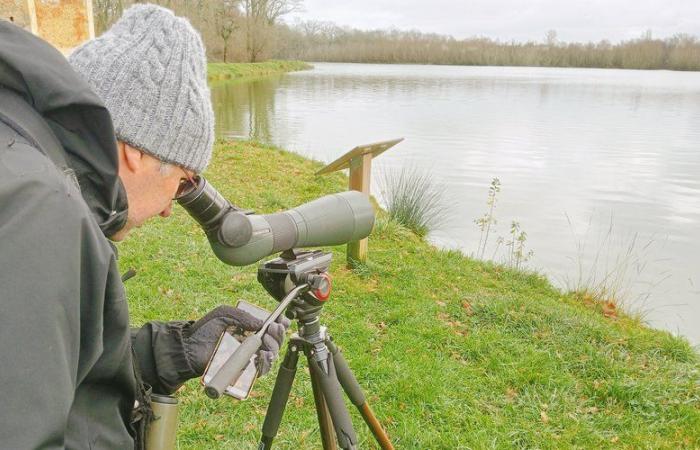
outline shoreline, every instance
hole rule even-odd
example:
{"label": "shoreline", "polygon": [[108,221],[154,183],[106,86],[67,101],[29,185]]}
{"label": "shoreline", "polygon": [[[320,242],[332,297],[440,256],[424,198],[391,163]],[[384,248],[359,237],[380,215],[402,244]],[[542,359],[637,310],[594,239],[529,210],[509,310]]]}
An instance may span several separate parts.
{"label": "shoreline", "polygon": [[222,81],[237,80],[242,80],[279,74],[296,71],[309,70],[313,68],[311,64],[301,61],[273,60],[255,63],[231,63],[209,62],[207,65],[207,78],[209,83]]}

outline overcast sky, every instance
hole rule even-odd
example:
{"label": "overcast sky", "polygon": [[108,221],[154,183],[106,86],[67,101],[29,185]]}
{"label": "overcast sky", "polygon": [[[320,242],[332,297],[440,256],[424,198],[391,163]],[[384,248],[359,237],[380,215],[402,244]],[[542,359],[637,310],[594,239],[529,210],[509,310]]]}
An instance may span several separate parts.
{"label": "overcast sky", "polygon": [[556,30],[560,41],[596,41],[608,39],[614,42],[638,37],[650,28],[654,37],[667,37],[680,32],[688,33],[700,36],[700,0],[429,0],[305,0],[305,11],[295,15],[294,19],[326,21],[361,29],[391,28],[410,29],[451,35],[458,38],[481,36],[508,41],[543,40],[547,30]]}

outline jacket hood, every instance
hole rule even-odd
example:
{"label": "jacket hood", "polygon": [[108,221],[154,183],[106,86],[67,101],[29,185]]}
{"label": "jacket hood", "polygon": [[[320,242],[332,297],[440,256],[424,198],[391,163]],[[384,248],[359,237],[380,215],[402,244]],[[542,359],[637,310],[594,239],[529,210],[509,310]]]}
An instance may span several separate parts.
{"label": "jacket hood", "polygon": [[0,85],[11,89],[22,95],[29,104],[44,117],[63,146],[67,160],[77,176],[83,196],[104,234],[109,237],[124,226],[127,216],[127,200],[125,190],[118,176],[118,158],[116,140],[110,115],[100,99],[73,69],[63,55],[49,44],[30,33],[8,22],[0,21]]}

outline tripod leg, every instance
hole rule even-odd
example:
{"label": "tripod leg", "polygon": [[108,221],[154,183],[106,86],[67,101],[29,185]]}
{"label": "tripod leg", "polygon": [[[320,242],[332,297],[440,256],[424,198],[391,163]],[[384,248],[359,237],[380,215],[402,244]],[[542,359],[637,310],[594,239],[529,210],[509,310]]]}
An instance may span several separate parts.
{"label": "tripod leg", "polygon": [[353,427],[349,413],[346,407],[341,392],[341,388],[335,370],[332,357],[324,345],[322,345],[322,350],[314,354],[307,353],[307,357],[310,369],[314,374],[318,382],[332,419],[339,446],[343,449],[348,450],[352,450],[356,449],[357,443],[357,437]]}
{"label": "tripod leg", "polygon": [[315,372],[316,371],[310,370],[310,375],[312,387],[319,425],[322,444],[324,450],[337,450],[335,434],[333,428],[333,424],[328,407],[323,395],[319,382],[316,377]]}
{"label": "tripod leg", "polygon": [[261,440],[259,445],[258,450],[266,450],[271,448],[272,442],[276,435],[285,409],[292,386],[296,372],[299,354],[299,351],[296,343],[290,341],[287,351],[279,370],[263,424]]}
{"label": "tripod leg", "polygon": [[376,418],[365,397],[355,377],[345,359],[337,346],[329,339],[325,342],[332,355],[339,382],[351,401],[359,410],[364,420],[383,450],[393,450],[394,448],[387,435]]}

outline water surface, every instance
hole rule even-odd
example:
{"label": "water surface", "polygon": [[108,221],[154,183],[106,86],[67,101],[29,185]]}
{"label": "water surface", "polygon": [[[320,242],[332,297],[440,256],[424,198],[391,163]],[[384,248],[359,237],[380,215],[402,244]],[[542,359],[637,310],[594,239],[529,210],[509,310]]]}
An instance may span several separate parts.
{"label": "water surface", "polygon": [[[526,246],[535,253],[525,265],[545,273],[559,286],[594,285],[604,277],[634,308],[644,313],[648,323],[686,336],[697,345],[700,339],[700,72],[535,68],[338,64],[316,64],[316,69],[247,83],[235,82],[215,85],[212,90],[219,136],[252,138],[284,147],[328,163],[356,145],[399,137],[407,140],[375,160],[374,181],[383,172],[411,166],[430,171],[446,189],[450,220],[431,237],[436,243],[475,254],[481,233],[473,221],[485,213],[488,185],[495,176],[502,182],[495,214],[498,224],[490,236],[486,256],[507,262],[510,223],[515,220],[527,234]],[[376,182],[372,192],[382,195]]]}

